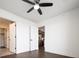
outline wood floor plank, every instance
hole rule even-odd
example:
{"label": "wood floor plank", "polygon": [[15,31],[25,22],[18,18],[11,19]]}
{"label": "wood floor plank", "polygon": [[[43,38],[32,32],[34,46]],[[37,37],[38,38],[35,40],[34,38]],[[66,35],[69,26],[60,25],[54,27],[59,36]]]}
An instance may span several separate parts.
{"label": "wood floor plank", "polygon": [[3,58],[72,58],[70,57],[61,55],[50,53],[43,51],[33,50],[35,51],[28,52],[17,54],[10,55],[2,57]]}

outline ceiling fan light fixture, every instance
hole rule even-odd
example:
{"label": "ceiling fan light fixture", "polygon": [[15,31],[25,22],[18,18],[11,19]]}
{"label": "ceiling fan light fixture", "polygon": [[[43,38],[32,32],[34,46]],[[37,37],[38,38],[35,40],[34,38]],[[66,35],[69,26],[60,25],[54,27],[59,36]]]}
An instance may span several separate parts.
{"label": "ceiling fan light fixture", "polygon": [[34,4],[34,9],[36,9],[36,10],[40,8],[38,4],[36,4],[35,6]]}

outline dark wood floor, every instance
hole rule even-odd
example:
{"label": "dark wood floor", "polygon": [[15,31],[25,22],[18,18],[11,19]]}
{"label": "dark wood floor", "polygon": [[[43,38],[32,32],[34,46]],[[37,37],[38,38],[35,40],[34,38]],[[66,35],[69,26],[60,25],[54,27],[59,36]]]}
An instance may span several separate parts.
{"label": "dark wood floor", "polygon": [[38,50],[33,50],[35,51],[28,52],[17,54],[10,55],[2,57],[0,58],[71,58],[71,57],[60,55],[51,53],[45,52],[41,50],[37,51]]}

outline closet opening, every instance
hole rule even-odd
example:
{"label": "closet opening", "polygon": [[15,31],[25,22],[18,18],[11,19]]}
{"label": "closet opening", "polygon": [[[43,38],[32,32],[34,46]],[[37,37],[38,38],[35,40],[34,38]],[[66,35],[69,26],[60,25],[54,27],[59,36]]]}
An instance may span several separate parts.
{"label": "closet opening", "polygon": [[39,47],[38,46],[39,50],[45,51],[43,50],[45,50],[45,26],[41,26],[43,27],[39,27],[38,30],[39,42],[38,40],[39,45],[38,43]]}

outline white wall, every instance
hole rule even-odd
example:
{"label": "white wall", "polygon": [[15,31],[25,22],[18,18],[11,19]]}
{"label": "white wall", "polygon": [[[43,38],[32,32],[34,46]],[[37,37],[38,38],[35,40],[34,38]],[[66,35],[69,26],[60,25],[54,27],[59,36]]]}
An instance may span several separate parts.
{"label": "white wall", "polygon": [[73,10],[62,14],[53,18],[46,21],[44,21],[40,23],[39,22],[39,26],[45,25],[45,50],[48,52],[57,53],[58,54],[74,57],[79,57],[79,8],[74,10]]}
{"label": "white wall", "polygon": [[[17,37],[16,39],[18,40],[16,40],[16,50],[17,50],[16,53],[26,52],[26,51],[29,51],[29,26],[33,25],[32,26],[34,26],[37,27],[37,25],[34,23],[28,20],[20,17],[22,18],[2,9],[0,9],[0,17],[6,18],[5,19],[8,19],[16,22],[16,37]],[[37,33],[36,31],[35,33]],[[37,44],[35,44],[36,46]],[[35,47],[37,49],[37,47]],[[35,34],[36,35],[36,34]],[[37,36],[36,37],[37,37]]]}

